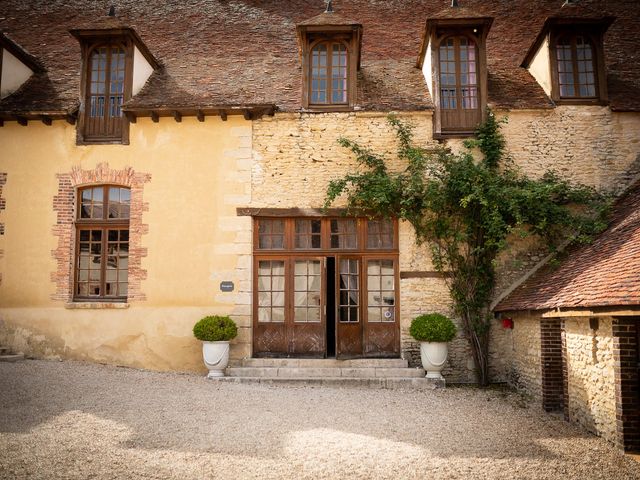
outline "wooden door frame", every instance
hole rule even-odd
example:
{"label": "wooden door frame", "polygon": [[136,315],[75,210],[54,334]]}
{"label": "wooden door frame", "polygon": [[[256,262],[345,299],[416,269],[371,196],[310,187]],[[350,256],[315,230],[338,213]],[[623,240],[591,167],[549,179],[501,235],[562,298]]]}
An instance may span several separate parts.
{"label": "wooden door frame", "polygon": [[[355,219],[357,246],[352,249],[331,248],[330,220],[342,218],[334,215],[328,216],[294,216],[274,215],[271,210],[268,216],[254,217],[253,242],[253,270],[252,275],[253,298],[252,312],[253,316],[252,356],[268,356],[268,352],[256,352],[256,334],[258,327],[268,322],[258,322],[258,263],[263,260],[281,260],[285,262],[285,320],[282,327],[287,328],[288,320],[293,326],[294,308],[294,263],[296,259],[320,259],[322,263],[321,310],[321,323],[324,327],[324,356],[327,351],[326,324],[327,285],[326,258],[331,257],[336,258],[335,283],[335,328],[336,356],[339,356],[339,266],[341,259],[350,258],[359,260],[359,323],[361,322],[362,349],[357,357],[398,357],[400,353],[400,334],[399,231],[397,219],[391,219],[393,228],[392,246],[388,248],[368,248],[368,235],[369,223],[367,218],[359,217],[345,217]],[[367,338],[367,273],[365,269],[366,262],[370,260],[387,260],[394,261],[395,315],[395,331],[394,353],[365,355],[365,343]],[[321,248],[295,249],[295,221],[302,220],[321,220],[320,234]],[[282,248],[274,249],[259,249],[260,240],[258,222],[276,220],[284,222],[282,234]],[[285,352],[275,352],[274,355],[284,355],[291,356],[289,334],[285,333]]]}

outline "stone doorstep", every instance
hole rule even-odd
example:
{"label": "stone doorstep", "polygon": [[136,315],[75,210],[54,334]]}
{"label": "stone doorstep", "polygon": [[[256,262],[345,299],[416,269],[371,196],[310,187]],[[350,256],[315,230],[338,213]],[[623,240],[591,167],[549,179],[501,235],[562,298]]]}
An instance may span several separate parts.
{"label": "stone doorstep", "polygon": [[308,359],[286,358],[246,358],[241,360],[232,366],[241,367],[300,367],[304,368],[308,367],[313,368],[344,368],[348,367],[361,368],[408,368],[408,360],[398,358],[380,359],[353,359],[349,360],[327,359]]}
{"label": "stone doorstep", "polygon": [[226,370],[228,376],[233,377],[250,377],[273,378],[303,379],[320,378],[420,378],[425,376],[424,370],[415,368],[359,367],[298,367],[282,366],[280,367],[228,367]]}
{"label": "stone doorstep", "polygon": [[410,377],[398,378],[391,377],[383,378],[360,378],[338,377],[311,378],[257,377],[240,377],[226,376],[212,379],[212,381],[224,383],[253,384],[302,387],[355,387],[385,389],[389,389],[393,390],[398,389],[431,390],[445,387],[445,380],[436,380],[420,377],[408,378]]}

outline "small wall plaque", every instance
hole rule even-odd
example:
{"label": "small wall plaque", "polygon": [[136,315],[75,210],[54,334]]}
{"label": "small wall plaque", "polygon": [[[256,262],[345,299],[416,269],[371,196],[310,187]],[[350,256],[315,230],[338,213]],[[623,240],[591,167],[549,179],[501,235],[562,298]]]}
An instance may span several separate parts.
{"label": "small wall plaque", "polygon": [[223,292],[232,292],[234,289],[234,283],[231,281],[224,281],[220,283],[220,290]]}

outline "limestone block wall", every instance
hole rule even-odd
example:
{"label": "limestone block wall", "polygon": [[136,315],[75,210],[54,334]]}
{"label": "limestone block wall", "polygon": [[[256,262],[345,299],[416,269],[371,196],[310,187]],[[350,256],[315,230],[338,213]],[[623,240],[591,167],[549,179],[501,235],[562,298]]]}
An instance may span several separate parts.
{"label": "limestone block wall", "polygon": [[517,164],[529,175],[537,176],[550,169],[579,182],[602,188],[619,190],[640,174],[640,116],[636,113],[613,112],[606,106],[561,106],[548,110],[533,111],[517,110],[495,112],[499,116],[508,115],[508,123],[503,126],[502,130],[507,140],[507,147]]}
{"label": "limestone block wall", "polygon": [[[337,141],[341,136],[356,141],[377,153],[386,152],[392,159],[396,150],[395,135],[388,125],[386,113],[351,112],[349,113],[299,114],[287,113],[263,118],[253,123],[253,149],[254,153],[251,207],[319,207],[323,204],[328,182],[354,170],[357,164],[350,151],[340,146]],[[431,112],[397,115],[415,125],[415,138],[418,144],[428,147],[437,145],[432,136]],[[401,169],[403,165],[394,161],[391,166]]]}
{"label": "limestone block wall", "polygon": [[540,316],[534,312],[511,312],[505,315],[511,317],[514,323],[513,329],[503,329],[497,324],[492,330],[492,343],[497,356],[501,359],[500,363],[502,367],[496,373],[503,376],[511,385],[527,393],[539,401],[542,397],[542,386]]}
{"label": "limestone block wall", "polygon": [[609,316],[598,319],[598,329],[592,329],[588,318],[568,318],[564,320],[566,345],[566,366],[568,390],[568,414],[570,420],[580,424],[590,431],[613,443],[616,443],[616,402],[613,348],[612,320]]}

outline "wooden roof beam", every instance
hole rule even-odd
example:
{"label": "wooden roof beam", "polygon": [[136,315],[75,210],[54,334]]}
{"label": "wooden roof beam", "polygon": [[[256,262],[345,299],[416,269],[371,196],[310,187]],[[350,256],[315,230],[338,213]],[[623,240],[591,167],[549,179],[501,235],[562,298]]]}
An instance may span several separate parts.
{"label": "wooden roof beam", "polygon": [[180,123],[182,120],[182,114],[178,111],[176,110],[172,112],[172,115],[174,119],[177,123]]}
{"label": "wooden roof beam", "polygon": [[219,110],[219,114],[221,118],[223,121],[227,121],[227,114],[225,110]]}
{"label": "wooden roof beam", "polygon": [[159,121],[159,114],[155,111],[151,111],[150,116],[151,114],[151,118],[154,123],[158,123]]}
{"label": "wooden roof beam", "polygon": [[28,125],[28,121],[27,118],[17,115],[16,114],[15,118],[19,125],[26,127]]}
{"label": "wooden roof beam", "polygon": [[203,111],[201,110],[197,110],[197,114],[196,115],[199,122],[204,122],[205,120],[205,116]]}
{"label": "wooden roof beam", "polygon": [[137,121],[137,117],[134,112],[127,111],[125,112],[124,112],[129,122],[135,124]]}
{"label": "wooden roof beam", "polygon": [[41,116],[42,123],[48,126],[50,126],[52,125],[52,121],[51,117],[45,115]]}

